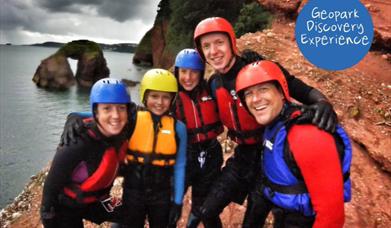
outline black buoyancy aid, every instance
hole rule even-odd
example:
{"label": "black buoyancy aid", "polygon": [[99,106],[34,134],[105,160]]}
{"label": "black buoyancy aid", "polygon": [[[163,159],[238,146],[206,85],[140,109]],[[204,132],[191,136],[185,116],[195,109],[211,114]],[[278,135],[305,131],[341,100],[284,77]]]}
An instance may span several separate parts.
{"label": "black buoyancy aid", "polygon": [[[109,189],[112,185],[115,178],[116,178],[120,162],[122,162],[126,153],[127,145],[127,141],[124,141],[120,147],[118,152],[114,146],[107,147],[103,155],[98,168],[81,183],[74,183],[64,188],[64,194],[76,200],[80,203],[90,203],[98,201],[102,197],[106,197]],[[78,174],[78,172],[83,172],[82,169],[86,169],[85,162],[80,164],[74,169],[73,176]],[[93,138],[97,136],[90,128],[87,133]]]}
{"label": "black buoyancy aid", "polygon": [[183,92],[184,91],[179,92],[179,98],[176,104],[176,115],[178,119],[182,121],[186,124],[188,136],[188,143],[195,143],[204,141],[214,139],[223,132],[223,127],[220,121],[215,100],[208,94],[206,90],[202,90],[197,96],[195,100],[192,100],[187,93]]}
{"label": "black buoyancy aid", "polygon": [[177,121],[172,116],[166,115],[161,116],[159,121],[156,125],[152,118],[152,114],[148,111],[138,111],[137,114],[135,128],[131,137],[129,140],[127,159],[128,162],[134,162],[144,164],[150,164],[158,166],[173,166],[176,160],[177,146],[175,126]]}
{"label": "black buoyancy aid", "polygon": [[223,123],[228,129],[228,134],[236,143],[241,144],[254,144],[258,143],[262,135],[263,130],[263,126],[259,125],[256,121],[254,117],[249,113],[241,103],[239,98],[234,90],[229,92],[223,85],[222,79],[218,76],[216,79],[216,92],[217,102],[220,119]]}

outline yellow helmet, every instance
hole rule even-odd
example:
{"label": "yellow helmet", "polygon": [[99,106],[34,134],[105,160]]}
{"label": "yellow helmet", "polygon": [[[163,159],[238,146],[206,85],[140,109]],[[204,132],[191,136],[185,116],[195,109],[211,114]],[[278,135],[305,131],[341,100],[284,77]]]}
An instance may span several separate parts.
{"label": "yellow helmet", "polygon": [[143,77],[140,84],[140,99],[143,104],[144,100],[144,96],[146,91],[148,90],[152,90],[166,92],[171,92],[176,93],[178,92],[178,88],[177,81],[174,75],[170,72],[164,69],[151,69],[146,72]]}

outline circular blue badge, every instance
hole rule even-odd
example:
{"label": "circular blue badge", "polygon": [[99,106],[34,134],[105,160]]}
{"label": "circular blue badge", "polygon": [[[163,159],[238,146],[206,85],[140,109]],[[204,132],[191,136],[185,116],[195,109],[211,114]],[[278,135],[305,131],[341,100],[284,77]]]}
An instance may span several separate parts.
{"label": "circular blue badge", "polygon": [[369,51],[374,35],[372,19],[366,8],[361,4],[359,0],[345,0],[341,1],[335,0],[310,0],[303,8],[298,17],[296,22],[295,35],[298,46],[306,59],[318,67],[328,70],[342,70],[350,67],[358,63]]}

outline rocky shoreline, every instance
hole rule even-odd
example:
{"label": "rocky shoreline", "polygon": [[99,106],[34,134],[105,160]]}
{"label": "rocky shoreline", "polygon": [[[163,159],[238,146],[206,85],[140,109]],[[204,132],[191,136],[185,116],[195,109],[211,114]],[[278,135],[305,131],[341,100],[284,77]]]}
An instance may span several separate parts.
{"label": "rocky shoreline", "polygon": [[23,215],[23,213],[28,211],[32,209],[33,199],[37,192],[37,188],[42,189],[43,184],[47,174],[48,168],[46,168],[37,174],[30,177],[30,181],[26,185],[20,194],[15,198],[13,202],[0,211],[0,226],[1,228],[5,227],[9,227],[12,223]]}

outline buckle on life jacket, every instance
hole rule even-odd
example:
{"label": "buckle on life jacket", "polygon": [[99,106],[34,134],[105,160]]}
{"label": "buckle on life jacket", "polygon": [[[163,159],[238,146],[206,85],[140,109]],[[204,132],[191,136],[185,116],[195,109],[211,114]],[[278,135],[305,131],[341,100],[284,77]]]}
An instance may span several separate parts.
{"label": "buckle on life jacket", "polygon": [[110,196],[102,200],[100,200],[100,201],[104,209],[109,213],[113,212],[115,208],[122,205],[122,201],[120,199],[114,198]]}

